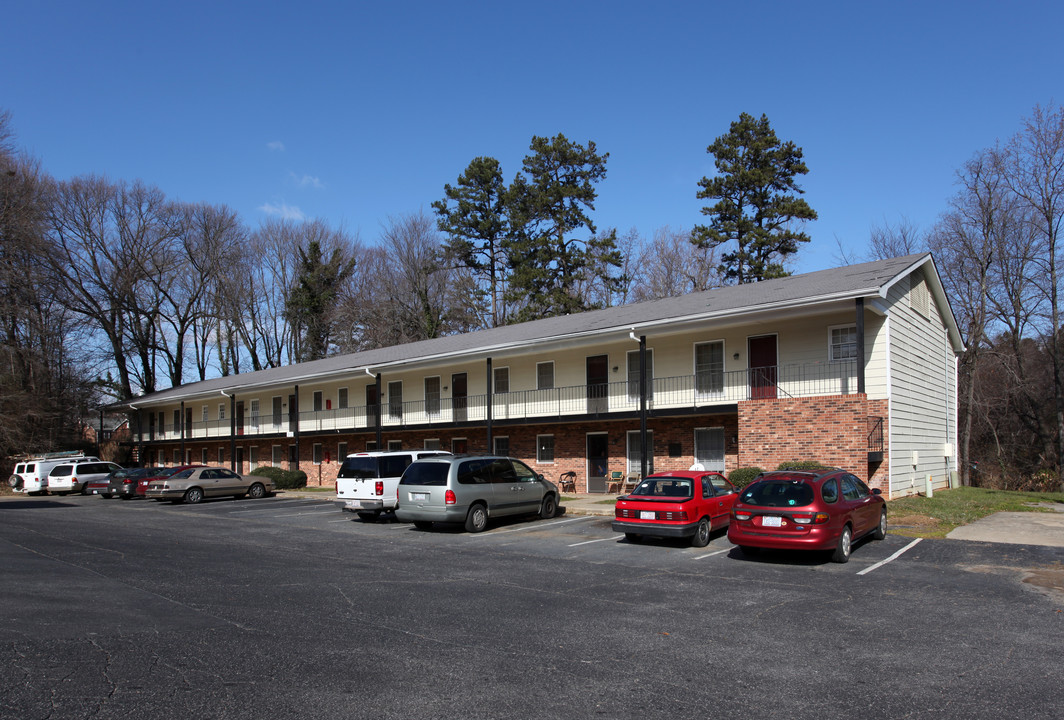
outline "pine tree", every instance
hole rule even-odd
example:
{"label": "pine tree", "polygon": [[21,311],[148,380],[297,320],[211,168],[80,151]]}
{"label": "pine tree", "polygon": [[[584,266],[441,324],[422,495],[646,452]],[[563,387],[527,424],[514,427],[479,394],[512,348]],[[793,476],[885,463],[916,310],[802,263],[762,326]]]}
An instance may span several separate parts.
{"label": "pine tree", "polygon": [[703,207],[702,213],[713,218],[709,224],[696,226],[692,240],[700,249],[714,248],[733,242],[736,248],[723,254],[720,269],[726,278],[739,284],[788,275],[783,265],[784,260],[810,239],[805,233],[794,230],[794,221],[815,220],[818,214],[798,194],[802,193],[795,180],[796,175],[808,173],[801,149],[792,142],[780,142],[764,114],[759,120],[743,112],[738,121],[731,123],[730,132],[717,138],[706,150],[714,156],[718,175],[713,178],[703,177],[698,184],[702,188],[697,194],[698,199],[717,199],[714,205]]}

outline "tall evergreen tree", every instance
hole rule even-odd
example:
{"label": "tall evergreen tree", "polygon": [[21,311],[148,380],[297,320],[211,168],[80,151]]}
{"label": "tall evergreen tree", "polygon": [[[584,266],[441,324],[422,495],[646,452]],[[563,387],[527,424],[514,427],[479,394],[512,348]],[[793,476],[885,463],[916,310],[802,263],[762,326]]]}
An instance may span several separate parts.
{"label": "tall evergreen tree", "polygon": [[296,359],[301,362],[324,358],[328,353],[332,336],[332,322],[341,285],[351,276],[355,265],[355,258],[348,257],[340,247],[334,248],[326,259],[318,240],[311,240],[306,250],[299,248],[299,266],[296,286],[290,295],[286,309],[297,340]]}
{"label": "tall evergreen tree", "polygon": [[484,285],[484,293],[489,296],[491,327],[506,324],[506,306],[503,301],[507,273],[504,243],[508,232],[508,223],[505,204],[506,189],[499,161],[490,157],[476,157],[458,179],[456,186],[445,184],[445,198],[431,204],[438,216],[437,227],[448,235],[445,251],[446,255],[460,266],[469,268]]}
{"label": "tall evergreen tree", "polygon": [[738,121],[731,123],[730,132],[717,138],[706,150],[714,156],[718,174],[715,178],[702,177],[697,198],[718,200],[715,204],[703,207],[702,213],[713,218],[709,224],[696,226],[692,241],[701,248],[715,248],[734,242],[736,249],[723,253],[720,268],[725,277],[740,284],[788,275],[782,261],[798,251],[799,243],[809,242],[809,236],[793,229],[795,221],[816,219],[818,214],[798,194],[802,193],[795,180],[796,176],[808,172],[801,149],[792,142],[781,142],[770,126],[767,115],[757,119],[743,112]]}
{"label": "tall evergreen tree", "polygon": [[[508,191],[508,207],[512,231],[510,258],[512,270],[508,298],[524,303],[516,319],[520,321],[583,311],[594,306],[580,291],[581,278],[592,258],[619,266],[620,260],[612,235],[596,238],[594,225],[587,212],[593,210],[597,195],[594,185],[605,177],[608,153],[598,154],[595,142],[589,141],[586,147],[572,142],[559,133],[553,138],[533,137],[530,147],[532,153],[523,159],[523,175],[518,174]],[[581,240],[572,234],[582,227],[589,231],[589,240]]]}

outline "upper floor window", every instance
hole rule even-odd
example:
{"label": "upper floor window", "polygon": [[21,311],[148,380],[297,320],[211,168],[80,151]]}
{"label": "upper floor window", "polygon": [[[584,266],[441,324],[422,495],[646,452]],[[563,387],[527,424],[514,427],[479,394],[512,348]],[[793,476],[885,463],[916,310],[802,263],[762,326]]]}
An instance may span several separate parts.
{"label": "upper floor window", "polygon": [[323,391],[315,391],[313,394],[313,412],[321,412],[323,409]]}
{"label": "upper floor window", "polygon": [[494,381],[494,392],[497,394],[510,392],[509,381],[509,367],[499,367],[493,369]]}
{"label": "upper floor window", "polygon": [[203,405],[201,413],[202,413],[202,420],[205,424],[209,419],[209,409],[207,405]]}
{"label": "upper floor window", "polygon": [[441,410],[441,378],[438,376],[424,378],[425,408],[425,412],[431,416],[439,415]]}
{"label": "upper floor window", "polygon": [[403,386],[402,381],[393,381],[388,383],[388,413],[391,418],[401,418],[403,414]]}
{"label": "upper floor window", "polygon": [[718,395],[724,392],[724,344],[722,340],[695,344],[695,378],[696,390],[699,395]]}
{"label": "upper floor window", "polygon": [[225,403],[220,403],[218,407],[218,420],[225,420]]}
{"label": "upper floor window", "polygon": [[537,363],[537,389],[541,390],[554,388],[554,365],[553,361]]}
{"label": "upper floor window", "polygon": [[[638,401],[640,396],[640,352],[636,350],[627,352],[628,398],[633,401]],[[654,366],[653,349],[647,348],[646,353],[647,364],[646,377],[646,391],[648,399],[653,397],[653,372]]]}
{"label": "upper floor window", "polygon": [[853,360],[857,358],[857,333],[855,325],[841,327],[831,328],[830,333],[830,358],[831,362]]}
{"label": "upper floor window", "polygon": [[338,409],[344,409],[348,407],[348,390],[345,386],[345,388],[339,388],[337,398],[337,405]]}

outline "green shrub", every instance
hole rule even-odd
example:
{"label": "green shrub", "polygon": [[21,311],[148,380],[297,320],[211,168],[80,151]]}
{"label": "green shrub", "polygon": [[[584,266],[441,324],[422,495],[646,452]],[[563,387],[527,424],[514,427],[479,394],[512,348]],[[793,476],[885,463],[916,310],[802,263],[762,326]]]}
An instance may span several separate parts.
{"label": "green shrub", "polygon": [[832,466],[825,465],[819,461],[815,460],[794,460],[781,463],[777,469],[782,471],[786,470],[793,471],[810,471],[817,470],[828,469]]}
{"label": "green shrub", "polygon": [[283,490],[286,489],[296,489],[306,487],[307,483],[307,476],[305,472],[301,471],[286,470],[272,466],[259,466],[250,473],[256,475],[268,478],[272,481],[275,489]]}
{"label": "green shrub", "polygon": [[752,482],[763,470],[757,467],[744,467],[733,470],[728,476],[728,480],[734,485],[739,488],[744,487]]}

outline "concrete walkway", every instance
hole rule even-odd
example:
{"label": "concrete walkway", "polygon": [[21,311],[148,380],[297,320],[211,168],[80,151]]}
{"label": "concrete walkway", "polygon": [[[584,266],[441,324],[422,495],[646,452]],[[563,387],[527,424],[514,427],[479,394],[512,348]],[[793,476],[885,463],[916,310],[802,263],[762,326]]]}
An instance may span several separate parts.
{"label": "concrete walkway", "polygon": [[999,512],[980,519],[970,524],[956,528],[946,536],[950,539],[969,540],[987,542],[1064,547],[1064,503],[1042,504],[1053,512]]}

